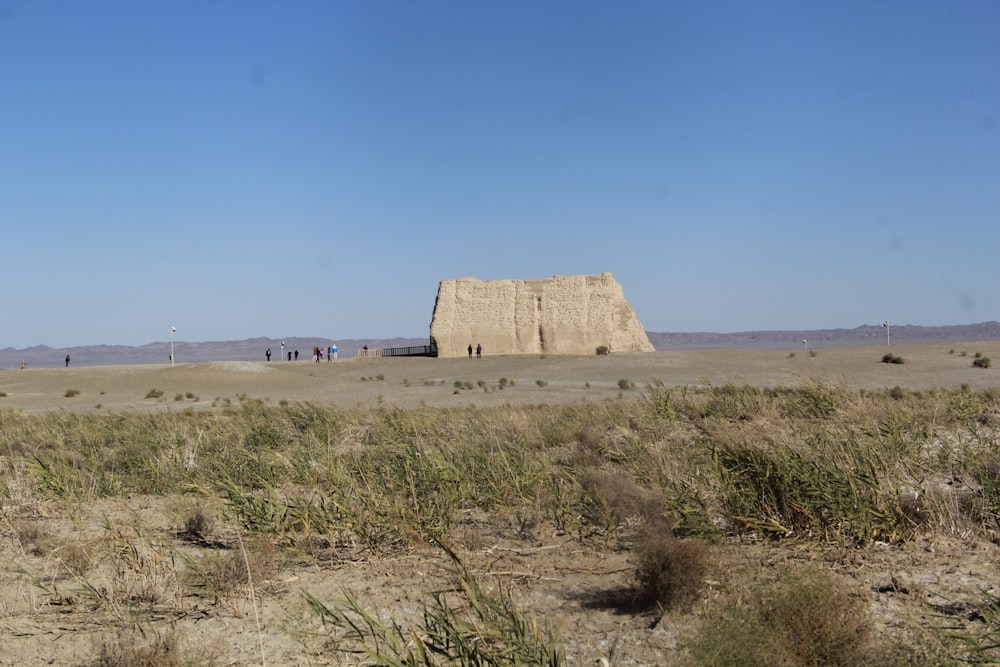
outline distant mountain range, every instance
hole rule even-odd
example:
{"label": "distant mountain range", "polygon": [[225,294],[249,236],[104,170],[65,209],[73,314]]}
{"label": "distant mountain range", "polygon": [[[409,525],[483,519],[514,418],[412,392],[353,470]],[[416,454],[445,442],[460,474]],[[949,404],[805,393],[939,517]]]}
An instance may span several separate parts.
{"label": "distant mountain range", "polygon": [[[754,331],[731,333],[694,332],[690,333],[669,333],[647,332],[649,339],[658,351],[694,349],[801,349],[805,339],[809,349],[886,344],[886,328],[881,325],[863,325],[853,329],[836,329],[789,331]],[[285,356],[298,350],[300,360],[309,360],[314,346],[328,347],[336,343],[340,359],[351,358],[366,345],[370,348],[413,346],[427,344],[427,338],[358,339],[335,341],[325,338],[284,338],[285,345],[282,351],[282,339],[254,338],[237,341],[207,342],[174,341],[174,356],[177,363],[232,360],[265,360],[265,351],[270,348],[273,362],[279,361],[283,351]],[[72,366],[169,363],[170,342],[157,342],[141,346],[125,346],[107,345],[54,348],[42,345],[23,349],[0,348],[0,369],[18,368],[24,359],[30,367],[63,367],[66,355],[70,354]],[[889,336],[892,344],[1000,340],[1000,322],[991,321],[977,324],[945,326],[890,325]]]}
{"label": "distant mountain range", "polygon": [[[805,339],[809,349],[874,345],[886,344],[887,336],[886,326],[880,325],[863,325],[853,329],[840,329],[773,331],[753,331],[733,333],[658,333],[648,332],[649,339],[658,351],[692,349],[801,349]],[[921,343],[996,340],[1000,339],[1000,322],[991,321],[977,324],[944,326],[890,325],[888,333],[890,344],[914,344]]]}

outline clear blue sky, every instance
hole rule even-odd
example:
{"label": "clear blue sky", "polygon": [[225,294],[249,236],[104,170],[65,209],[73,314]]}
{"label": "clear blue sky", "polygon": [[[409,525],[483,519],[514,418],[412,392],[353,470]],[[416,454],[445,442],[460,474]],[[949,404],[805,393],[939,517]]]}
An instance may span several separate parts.
{"label": "clear blue sky", "polygon": [[508,1],[0,0],[0,217],[3,306],[0,346],[138,344],[167,340],[171,324],[182,341],[298,336],[343,338],[426,337],[439,280],[467,276],[492,279],[613,272],[648,331],[850,328],[864,324],[958,324],[1000,319],[1000,3],[993,0],[734,1]]}

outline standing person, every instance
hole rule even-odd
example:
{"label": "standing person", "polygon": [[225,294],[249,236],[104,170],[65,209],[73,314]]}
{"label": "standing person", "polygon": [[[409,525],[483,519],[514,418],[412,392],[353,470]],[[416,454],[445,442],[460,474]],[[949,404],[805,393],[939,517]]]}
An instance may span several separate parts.
{"label": "standing person", "polygon": [[333,350],[332,346],[328,346],[327,349],[327,362],[329,363],[332,358],[333,354]]}
{"label": "standing person", "polygon": [[473,348],[471,342],[468,346],[467,351],[468,349],[468,356],[470,360],[472,358],[473,350]]}
{"label": "standing person", "polygon": [[336,343],[334,343],[332,347],[332,354],[334,359],[338,359],[338,349]]}
{"label": "standing person", "polygon": [[292,361],[292,354],[293,354],[291,350],[289,350],[287,354],[287,359],[289,362]]}
{"label": "standing person", "polygon": [[267,362],[270,362],[271,358],[271,349],[269,348],[267,348],[266,352],[266,356]]}
{"label": "standing person", "polygon": [[299,351],[296,349],[294,352],[294,357],[295,361],[297,361],[299,356]]}
{"label": "standing person", "polygon": [[70,356],[68,353],[65,357],[65,366],[68,367],[70,363]]}
{"label": "standing person", "polygon": [[482,355],[482,345],[477,343],[476,350],[476,355],[477,359],[480,359]]}

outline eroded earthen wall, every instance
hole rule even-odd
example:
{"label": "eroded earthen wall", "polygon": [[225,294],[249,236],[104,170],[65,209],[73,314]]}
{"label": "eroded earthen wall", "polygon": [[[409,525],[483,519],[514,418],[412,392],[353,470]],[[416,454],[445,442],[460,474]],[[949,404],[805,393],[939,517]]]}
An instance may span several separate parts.
{"label": "eroded earthen wall", "polygon": [[593,354],[599,345],[609,346],[612,351],[654,351],[645,331],[630,304],[625,300],[622,288],[610,273],[591,276],[559,276],[538,280],[506,280],[484,281],[473,278],[448,279],[440,283],[431,326],[431,336],[437,344],[439,355],[444,357],[465,356],[469,345],[481,344],[486,354]]}

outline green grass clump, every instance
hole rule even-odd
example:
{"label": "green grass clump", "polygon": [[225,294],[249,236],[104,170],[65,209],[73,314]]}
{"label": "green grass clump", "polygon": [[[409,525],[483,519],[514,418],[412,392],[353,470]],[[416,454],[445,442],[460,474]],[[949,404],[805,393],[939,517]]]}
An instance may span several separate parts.
{"label": "green grass clump", "polygon": [[972,363],[972,366],[978,368],[991,368],[991,361],[989,357],[982,356],[978,356],[978,352]]}
{"label": "green grass clump", "polygon": [[521,609],[514,603],[509,589],[501,586],[490,587],[469,572],[450,549],[444,548],[453,561],[448,570],[456,581],[451,591],[433,592],[423,608],[422,621],[416,628],[407,628],[394,620],[386,621],[364,607],[352,593],[346,591],[343,601],[333,608],[306,592],[306,602],[322,623],[330,628],[335,638],[332,647],[346,656],[363,652],[377,665],[427,666],[455,664],[506,667],[529,665],[541,667],[557,667],[568,664],[555,628]]}

